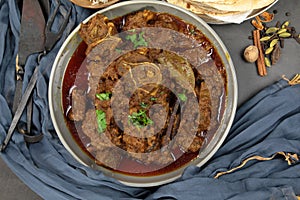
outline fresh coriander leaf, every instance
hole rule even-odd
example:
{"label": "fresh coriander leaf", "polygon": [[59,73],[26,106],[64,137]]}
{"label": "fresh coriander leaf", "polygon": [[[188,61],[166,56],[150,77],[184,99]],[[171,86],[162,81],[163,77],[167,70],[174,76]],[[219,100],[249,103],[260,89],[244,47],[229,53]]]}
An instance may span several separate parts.
{"label": "fresh coriander leaf", "polygon": [[136,33],[131,35],[127,35],[125,38],[125,39],[130,41],[134,44],[134,48],[136,48],[140,46],[147,46],[148,44],[145,40],[143,36],[144,34],[144,32],[140,32],[142,33],[136,34]]}
{"label": "fresh coriander leaf", "polygon": [[137,42],[134,44],[134,48],[137,48],[139,46],[148,46],[148,43],[145,41],[144,36],[144,32],[140,32],[142,33],[139,33],[138,39],[139,38]]}
{"label": "fresh coriander leaf", "polygon": [[98,127],[98,131],[99,133],[103,133],[105,130],[107,126],[106,119],[106,113],[104,111],[100,110],[96,110],[96,114]]}
{"label": "fresh coriander leaf", "polygon": [[141,102],[140,105],[142,108],[147,108],[148,105],[144,102]]}
{"label": "fresh coriander leaf", "polygon": [[146,111],[142,110],[137,111],[139,112],[134,112],[130,115],[128,115],[128,119],[130,119],[127,121],[135,126],[140,128],[141,127],[145,127],[145,126],[153,124],[153,121],[147,116]]}
{"label": "fresh coriander leaf", "polygon": [[131,34],[133,35],[126,35],[126,40],[128,40],[132,42],[132,43],[136,42],[137,36],[136,34]]}
{"label": "fresh coriander leaf", "polygon": [[187,99],[186,95],[183,93],[179,93],[178,96],[181,101],[185,102]]}
{"label": "fresh coriander leaf", "polygon": [[104,93],[96,94],[96,97],[102,101],[105,100],[109,100],[111,96],[111,93],[110,92],[106,92]]}
{"label": "fresh coriander leaf", "polygon": [[191,35],[194,35],[195,34],[195,30],[194,29],[190,29],[189,31]]}
{"label": "fresh coriander leaf", "polygon": [[150,100],[152,101],[156,101],[158,99],[155,97],[151,97]]}

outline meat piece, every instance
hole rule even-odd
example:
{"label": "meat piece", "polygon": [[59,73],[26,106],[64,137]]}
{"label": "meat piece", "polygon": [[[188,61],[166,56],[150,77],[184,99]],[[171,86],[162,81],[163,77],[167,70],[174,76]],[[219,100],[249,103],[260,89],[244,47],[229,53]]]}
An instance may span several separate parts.
{"label": "meat piece", "polygon": [[[109,21],[107,17],[101,14],[98,14],[92,18],[85,24],[82,23],[80,28],[79,33],[80,37],[85,41],[85,43],[89,45],[93,43],[106,37],[109,31],[109,27],[108,25]],[[112,32],[113,34],[117,33],[116,29],[114,26],[110,26],[113,28]]]}
{"label": "meat piece", "polygon": [[146,33],[145,31],[144,37],[148,44],[148,47],[156,48],[160,47],[165,50],[171,50],[175,48],[173,47],[178,47],[177,42],[177,38],[178,34],[175,32],[169,29],[162,29],[155,28],[151,29],[147,29]]}
{"label": "meat piece", "polygon": [[123,29],[125,31],[148,26],[148,24],[150,21],[155,19],[156,15],[154,12],[147,10],[143,10],[145,11],[136,12],[138,13],[132,14],[127,16],[125,22]]}
{"label": "meat piece", "polygon": [[177,31],[179,28],[178,23],[176,23],[176,22],[173,17],[172,17],[168,14],[164,13],[160,13],[162,14],[157,15],[156,22],[155,20],[154,26],[157,27],[161,27],[171,29]]}
{"label": "meat piece", "polygon": [[200,86],[200,93],[199,106],[201,115],[200,116],[199,129],[202,131],[207,130],[209,129],[212,115],[211,98],[211,94],[205,82],[202,82]]}
{"label": "meat piece", "polygon": [[204,138],[197,136],[196,136],[193,141],[191,145],[189,146],[188,151],[191,152],[195,152],[199,151],[202,146],[204,139]]}
{"label": "meat piece", "polygon": [[[202,100],[203,101],[205,102],[202,104],[205,104],[206,98],[210,98],[210,107],[205,106],[207,107],[203,110],[207,110],[209,109],[211,111],[205,111],[205,115],[206,114],[210,113],[210,121],[208,130],[211,130],[212,127],[217,127],[219,124],[222,117],[222,113],[219,112],[219,108],[222,104],[223,97],[225,91],[224,90],[224,80],[221,74],[218,70],[218,68],[213,60],[210,59],[209,61],[197,67],[197,70],[201,72],[202,79],[206,82],[205,83],[204,89],[206,87],[203,92],[205,92],[201,94],[203,95],[203,99],[204,100],[200,99],[200,104]],[[200,109],[204,107],[200,105]],[[202,98],[201,95],[200,98]]]}
{"label": "meat piece", "polygon": [[130,52],[125,55],[124,56],[122,60],[124,60],[126,62],[131,63],[135,63],[150,62],[150,60],[147,55],[144,55],[148,53],[146,52],[141,52],[141,49],[137,49],[137,50]]}
{"label": "meat piece", "polygon": [[86,112],[85,117],[82,123],[82,129],[85,135],[87,135],[91,140],[92,141],[98,138],[99,136],[99,134],[97,130],[98,125],[96,119],[96,113],[94,109],[90,109]]}
{"label": "meat piece", "polygon": [[147,158],[142,161],[147,164],[153,163],[151,164],[163,165],[165,166],[175,161],[174,160],[174,159],[171,152],[167,149],[163,149],[153,152],[146,157]]}
{"label": "meat piece", "polygon": [[183,56],[194,66],[199,66],[204,63],[209,61],[210,57],[209,54],[204,48],[200,47],[195,47],[197,48],[188,49],[183,52],[182,51],[182,56]]}
{"label": "meat piece", "polygon": [[76,88],[75,87],[72,91],[71,97],[72,99],[72,104],[70,113],[68,115],[69,119],[73,120],[74,121],[80,121],[84,119],[86,108],[86,101],[87,103],[86,95],[84,91]]}
{"label": "meat piece", "polygon": [[126,151],[136,153],[142,153],[146,152],[147,144],[145,139],[143,138],[134,137],[128,134],[124,133],[123,136],[123,141],[126,145]]}
{"label": "meat piece", "polygon": [[113,148],[105,148],[97,149],[97,152],[95,157],[96,161],[95,162],[100,165],[105,165],[105,166],[113,169],[117,169],[122,159],[122,155],[120,153],[117,148],[111,147]]}
{"label": "meat piece", "polygon": [[95,98],[97,87],[99,81],[99,77],[97,76],[90,76],[88,80],[89,84],[89,86],[88,95],[90,99],[94,100]]}

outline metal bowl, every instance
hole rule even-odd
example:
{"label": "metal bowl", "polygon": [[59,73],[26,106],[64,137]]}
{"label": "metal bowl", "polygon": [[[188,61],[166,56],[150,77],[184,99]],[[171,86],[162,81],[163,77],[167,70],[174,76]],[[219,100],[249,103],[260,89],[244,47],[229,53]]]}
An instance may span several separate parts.
{"label": "metal bowl", "polygon": [[[129,1],[116,4],[97,12],[103,14],[111,19],[120,16],[145,8],[159,12],[165,12],[177,16],[185,21],[194,25],[205,34],[207,38],[211,41],[217,50],[223,62],[227,72],[227,98],[223,118],[219,127],[209,143],[201,150],[196,158],[190,162],[173,171],[163,174],[151,176],[134,176],[115,172],[95,164],[94,160],[89,157],[79,146],[73,137],[65,122],[64,113],[62,103],[62,84],[65,71],[69,61],[74,52],[82,40],[79,36],[78,32],[80,27],[78,26],[69,36],[60,49],[54,63],[50,78],[49,89],[49,102],[51,117],[60,140],[67,150],[80,162],[97,170],[101,170],[105,174],[118,180],[123,183],[131,186],[144,187],[154,186],[164,184],[173,181],[181,176],[182,172],[187,166],[192,165],[202,166],[212,157],[219,148],[225,139],[228,133],[234,118],[237,104],[237,81],[234,67],[230,56],[226,48],[221,40],[214,31],[202,20],[197,16],[179,7],[164,2],[156,1],[142,1]],[[94,14],[83,22],[87,22]]]}

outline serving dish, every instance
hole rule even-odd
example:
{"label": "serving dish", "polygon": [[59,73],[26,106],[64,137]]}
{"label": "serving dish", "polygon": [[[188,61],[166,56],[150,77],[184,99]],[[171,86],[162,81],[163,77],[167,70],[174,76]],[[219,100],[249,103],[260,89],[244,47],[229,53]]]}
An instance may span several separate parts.
{"label": "serving dish", "polygon": [[194,165],[201,166],[209,160],[222,144],[228,133],[234,117],[237,103],[237,81],[233,64],[230,56],[226,48],[223,43],[217,35],[205,22],[195,15],[179,7],[164,2],[154,1],[130,1],[116,4],[102,10],[87,18],[83,23],[87,22],[98,13],[104,14],[110,19],[143,9],[147,9],[158,12],[165,12],[176,16],[194,25],[213,43],[219,54],[223,62],[227,75],[227,84],[226,88],[227,94],[225,102],[225,107],[223,116],[220,120],[220,125],[210,141],[199,153],[196,158],[172,171],[162,174],[147,176],[138,176],[121,173],[109,169],[96,164],[94,159],[89,156],[81,149],[68,128],[65,121],[62,99],[62,87],[64,75],[71,58],[79,45],[82,41],[78,33],[80,27],[78,26],[69,36],[60,49],[54,63],[50,78],[49,87],[49,101],[51,117],[59,138],[67,150],[80,162],[97,170],[101,170],[105,174],[118,180],[123,183],[131,186],[146,187],[164,184],[172,181],[180,177],[185,168],[190,165]]}

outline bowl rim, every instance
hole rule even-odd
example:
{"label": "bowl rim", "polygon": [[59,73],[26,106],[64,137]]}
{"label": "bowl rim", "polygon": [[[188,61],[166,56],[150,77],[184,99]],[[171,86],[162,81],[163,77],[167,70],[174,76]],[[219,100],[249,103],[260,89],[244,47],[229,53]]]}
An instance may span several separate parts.
{"label": "bowl rim", "polygon": [[[165,6],[178,11],[192,18],[203,26],[213,37],[214,41],[210,41],[221,46],[217,49],[220,55],[220,49],[225,55],[227,64],[226,68],[227,78],[227,87],[230,87],[231,102],[227,102],[228,98],[226,98],[226,105],[223,118],[228,111],[229,117],[225,124],[223,124],[223,128],[221,136],[214,141],[215,135],[209,144],[214,147],[207,152],[205,158],[201,158],[201,162],[196,162],[198,158],[188,163],[188,165],[194,165],[201,166],[209,160],[213,156],[223,143],[227,136],[233,122],[237,106],[238,88],[236,74],[233,63],[228,51],[220,38],[210,26],[203,20],[196,15],[178,6],[161,1],[143,0],[137,0],[133,1],[120,2],[111,6],[98,11],[85,19],[82,23],[85,23],[99,13],[104,13],[116,9],[123,6],[140,5],[148,5]],[[70,34],[64,42],[57,54],[50,74],[49,83],[48,94],[50,114],[55,130],[59,138],[63,145],[72,156],[83,165],[88,166],[72,149],[64,137],[59,124],[61,123],[56,120],[56,111],[53,106],[55,102],[54,96],[53,95],[55,82],[54,78],[56,70],[62,55],[70,42],[77,33],[81,25],[78,25]],[[102,172],[107,175],[115,178],[120,182],[126,185],[137,187],[148,187],[162,185],[174,181],[180,177],[187,166],[185,165],[175,170],[161,175],[153,177],[144,177],[128,175],[120,173],[112,172],[100,166]],[[224,66],[225,64],[225,60],[223,60]],[[213,38],[207,38],[211,40]],[[62,75],[61,79],[63,79]]]}

